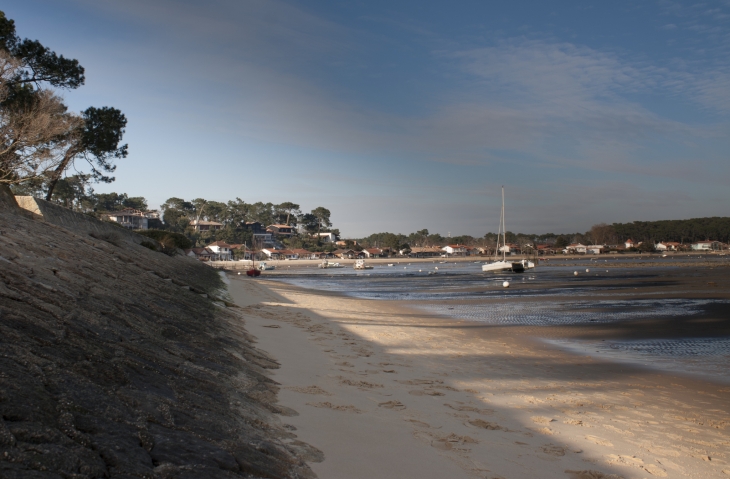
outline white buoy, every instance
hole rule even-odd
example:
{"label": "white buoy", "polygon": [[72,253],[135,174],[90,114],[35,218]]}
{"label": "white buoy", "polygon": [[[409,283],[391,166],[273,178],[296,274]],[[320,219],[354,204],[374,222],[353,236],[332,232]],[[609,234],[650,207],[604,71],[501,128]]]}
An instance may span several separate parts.
{"label": "white buoy", "polygon": [[242,273],[238,272],[238,276],[239,275]]}
{"label": "white buoy", "polygon": [[504,281],[502,285],[504,288],[508,288],[510,284],[508,281]]}
{"label": "white buoy", "polygon": [[591,271],[588,269],[586,269],[586,272],[588,273]]}
{"label": "white buoy", "polygon": [[578,276],[578,272],[576,271],[574,271],[574,276]]}
{"label": "white buoy", "polygon": [[435,270],[438,270],[440,268],[436,267],[435,266]]}
{"label": "white buoy", "polygon": [[419,268],[419,272],[422,272],[421,268],[420,270]]}

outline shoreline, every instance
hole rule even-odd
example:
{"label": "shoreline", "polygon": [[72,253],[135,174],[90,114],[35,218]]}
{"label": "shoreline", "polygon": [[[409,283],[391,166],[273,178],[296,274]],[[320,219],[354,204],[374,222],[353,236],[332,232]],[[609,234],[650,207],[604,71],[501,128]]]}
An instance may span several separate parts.
{"label": "shoreline", "polygon": [[[259,338],[259,346],[282,363],[274,378],[281,383],[280,404],[299,412],[299,416],[284,418],[297,429],[298,438],[324,451],[324,462],[309,465],[321,478],[350,477],[551,477],[724,477],[723,469],[730,472],[727,456],[730,388],[710,382],[569,353],[547,345],[522,328],[487,326],[417,312],[396,302],[359,299],[326,292],[307,290],[280,282],[258,282],[231,275],[231,295],[242,307],[247,330]],[[609,324],[594,329],[612,329]]]}
{"label": "shoreline", "polygon": [[[645,267],[730,267],[730,256],[717,254],[701,253],[672,253],[663,258],[661,254],[582,255],[558,255],[539,258],[539,265],[555,267],[571,267],[594,263],[608,268]],[[378,267],[386,267],[390,264],[394,266],[412,264],[467,263],[483,263],[491,261],[493,257],[481,256],[469,257],[431,258],[383,258],[365,259],[366,264],[374,265]],[[266,274],[280,274],[291,271],[316,268],[323,260],[296,259],[298,260],[263,260],[256,263],[264,262],[277,268],[267,271]],[[214,268],[229,271],[242,271],[251,268],[251,260],[243,261],[213,261],[204,263]],[[327,261],[340,263],[346,269],[351,269],[356,260],[352,259],[339,259],[335,258]],[[521,255],[516,255],[508,259],[515,261],[519,261],[528,257]],[[629,264],[627,260],[634,260]]]}

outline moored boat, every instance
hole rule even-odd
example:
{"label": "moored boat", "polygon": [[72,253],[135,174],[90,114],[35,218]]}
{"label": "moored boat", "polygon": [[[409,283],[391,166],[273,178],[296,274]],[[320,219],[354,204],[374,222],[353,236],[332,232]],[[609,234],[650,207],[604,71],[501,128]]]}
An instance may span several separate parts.
{"label": "moored boat", "polygon": [[[535,263],[528,260],[523,260],[515,262],[507,261],[506,256],[507,249],[506,244],[505,210],[504,205],[504,187],[502,187],[502,207],[494,260],[493,261],[482,265],[482,272],[499,272],[510,271],[520,273],[535,267]],[[502,259],[497,258],[500,248],[500,234],[502,237]]]}
{"label": "moored boat", "polygon": [[366,265],[364,260],[360,259],[356,260],[353,266],[354,269],[359,270],[373,269],[373,266],[367,265]]}

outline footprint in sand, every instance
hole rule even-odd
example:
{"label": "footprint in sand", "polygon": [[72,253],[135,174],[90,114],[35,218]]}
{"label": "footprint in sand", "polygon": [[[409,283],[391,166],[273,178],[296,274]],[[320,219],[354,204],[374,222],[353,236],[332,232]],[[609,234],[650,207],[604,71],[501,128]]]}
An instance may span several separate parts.
{"label": "footprint in sand", "polygon": [[296,392],[306,394],[319,395],[330,396],[330,393],[315,385],[310,386],[300,387],[296,386],[290,387],[286,387],[286,389]]}
{"label": "footprint in sand", "polygon": [[263,327],[268,328],[277,329],[275,328],[279,328],[282,326],[276,325],[263,325]]}
{"label": "footprint in sand", "polygon": [[350,405],[335,405],[329,402],[321,402],[317,403],[306,403],[307,405],[319,408],[325,408],[334,410],[339,411],[355,413],[359,413],[363,412],[354,406]]}
{"label": "footprint in sand", "polygon": [[548,424],[555,421],[555,419],[550,418],[542,416],[534,416],[530,419],[534,422],[538,424]]}
{"label": "footprint in sand", "polygon": [[565,473],[569,475],[571,479],[624,479],[623,477],[615,474],[608,474],[593,470],[582,470],[578,471],[572,470],[566,470]]}
{"label": "footprint in sand", "polygon": [[405,420],[412,423],[417,426],[422,427],[430,428],[431,427],[430,424],[418,420],[412,419],[410,419],[406,418]]}
{"label": "footprint in sand", "polygon": [[471,406],[460,404],[454,406],[448,403],[444,403],[444,406],[448,407],[455,410],[462,412],[474,412],[479,414],[488,415],[494,414],[494,410],[490,409],[482,409]]}
{"label": "footprint in sand", "polygon": [[435,448],[441,450],[464,449],[457,447],[466,444],[477,444],[479,441],[475,439],[468,436],[459,436],[453,433],[449,435],[449,436],[432,440],[431,445]]}
{"label": "footprint in sand", "polygon": [[392,400],[392,401],[383,402],[378,404],[379,407],[383,407],[389,409],[397,410],[401,410],[406,409],[406,406],[402,403],[401,402],[396,400]]}
{"label": "footprint in sand", "polygon": [[358,387],[356,388],[365,389],[382,388],[385,387],[381,384],[369,383],[365,381],[355,381],[345,378],[340,377],[340,383],[343,384]]}
{"label": "footprint in sand", "polygon": [[542,446],[541,449],[544,453],[553,456],[560,457],[565,455],[566,449],[560,446],[552,444],[547,444],[549,445]]}
{"label": "footprint in sand", "polygon": [[467,422],[471,425],[480,428],[490,430],[507,430],[496,423],[485,421],[481,419],[475,419]]}
{"label": "footprint in sand", "polygon": [[613,444],[607,440],[601,438],[596,436],[589,435],[584,438],[594,443],[602,446],[613,447]]}
{"label": "footprint in sand", "polygon": [[397,380],[399,383],[407,385],[424,385],[443,384],[443,381],[439,380],[419,379],[415,379],[413,380]]}
{"label": "footprint in sand", "polygon": [[444,396],[445,394],[438,391],[430,390],[413,390],[408,392],[410,393],[409,394],[417,396],[422,396],[426,395],[431,396]]}

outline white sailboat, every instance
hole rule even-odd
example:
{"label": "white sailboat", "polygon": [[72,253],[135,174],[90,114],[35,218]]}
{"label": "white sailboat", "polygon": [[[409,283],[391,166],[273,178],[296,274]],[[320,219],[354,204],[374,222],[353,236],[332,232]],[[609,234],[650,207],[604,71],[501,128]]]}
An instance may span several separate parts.
{"label": "white sailboat", "polygon": [[[482,265],[482,272],[501,272],[506,271],[521,272],[535,267],[534,263],[527,260],[523,260],[518,262],[506,261],[506,236],[505,217],[504,194],[504,187],[502,187],[502,206],[500,222],[498,233],[497,243],[495,251],[495,257],[493,261]],[[502,259],[500,260],[498,256],[500,245],[500,232],[502,236]]]}

